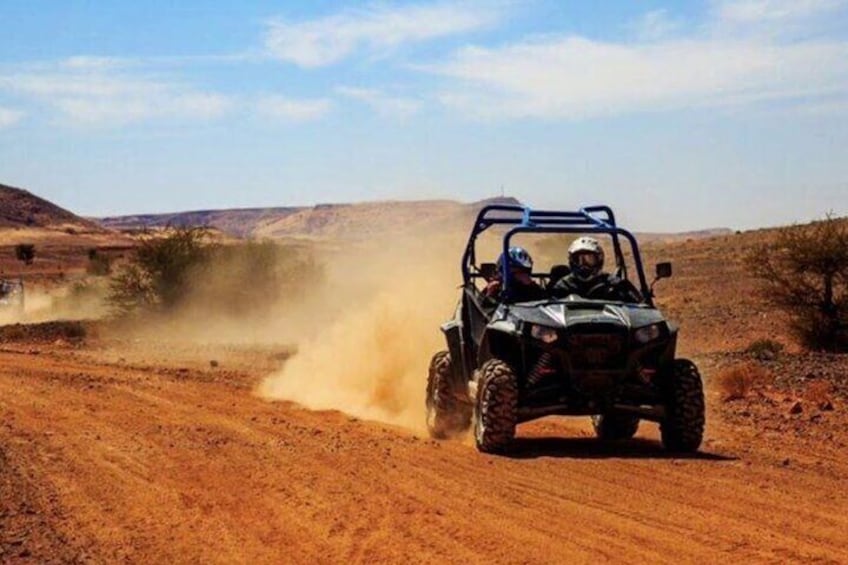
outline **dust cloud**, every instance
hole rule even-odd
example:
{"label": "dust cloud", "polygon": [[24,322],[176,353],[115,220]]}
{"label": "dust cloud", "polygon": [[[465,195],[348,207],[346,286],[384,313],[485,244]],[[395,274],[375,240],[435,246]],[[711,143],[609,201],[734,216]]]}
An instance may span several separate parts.
{"label": "dust cloud", "polygon": [[446,346],[438,325],[450,318],[459,295],[457,288],[460,282],[459,262],[462,246],[461,238],[444,236],[416,240],[396,241],[380,246],[352,246],[337,254],[330,263],[325,282],[310,293],[311,319],[298,315],[305,337],[297,342],[297,352],[279,372],[266,378],[257,389],[258,394],[267,399],[293,401],[313,410],[336,409],[357,417],[381,421],[420,430],[424,428],[424,399],[428,364],[432,355]]}
{"label": "dust cloud", "polygon": [[105,299],[108,289],[102,284],[69,283],[55,286],[49,288],[36,285],[25,285],[23,309],[11,304],[0,308],[0,325],[23,323],[36,323],[60,320],[77,320],[100,319],[108,313]]}
{"label": "dust cloud", "polygon": [[[459,294],[461,255],[466,235],[464,231],[378,241],[325,242],[310,247],[321,270],[299,267],[285,273],[282,292],[272,292],[256,272],[248,272],[239,263],[214,265],[215,273],[198,274],[189,297],[178,308],[135,318],[111,320],[107,297],[109,286],[84,292],[72,285],[45,291],[28,288],[24,312],[0,312],[4,323],[97,318],[110,322],[101,336],[127,356],[126,348],[147,349],[159,359],[186,354],[187,346],[285,348],[295,352],[278,371],[261,380],[255,391],[261,398],[295,402],[311,410],[338,410],[363,419],[377,420],[418,430],[424,429],[424,400],[428,364],[433,354],[446,347],[439,326],[452,316]],[[232,307],[221,307],[225,300],[233,300]]]}

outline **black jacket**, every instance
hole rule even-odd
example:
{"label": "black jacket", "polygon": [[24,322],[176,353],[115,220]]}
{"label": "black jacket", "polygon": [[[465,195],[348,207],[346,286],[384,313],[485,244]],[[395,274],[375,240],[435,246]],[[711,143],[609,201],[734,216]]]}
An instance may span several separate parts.
{"label": "black jacket", "polygon": [[[549,298],[548,293],[534,281],[530,284],[524,284],[514,279],[510,284],[510,302],[524,302],[542,300]],[[492,281],[483,292],[484,295],[497,301],[501,301],[504,299],[501,282],[499,281]]]}
{"label": "black jacket", "polygon": [[555,283],[551,290],[552,297],[563,298],[569,295],[574,294],[587,299],[606,300],[626,302],[642,302],[642,295],[631,282],[610,274],[602,273],[587,281],[583,281],[571,273]]}

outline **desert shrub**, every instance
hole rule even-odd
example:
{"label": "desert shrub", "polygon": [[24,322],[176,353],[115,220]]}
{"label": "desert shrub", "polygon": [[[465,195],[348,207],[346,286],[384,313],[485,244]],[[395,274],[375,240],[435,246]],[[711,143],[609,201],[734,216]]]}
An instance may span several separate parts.
{"label": "desert shrub", "polygon": [[88,334],[87,327],[81,321],[51,321],[31,324],[14,324],[0,327],[0,342],[23,341],[49,342],[58,339],[64,339],[75,342],[82,341]]}
{"label": "desert shrub", "polygon": [[72,340],[84,339],[87,335],[87,329],[80,321],[73,321],[71,322],[67,322],[61,326],[59,332],[66,338]]}
{"label": "desert shrub", "polygon": [[113,277],[109,303],[121,313],[148,311],[172,311],[185,309],[211,316],[225,316],[233,318],[254,318],[271,315],[271,307],[286,299],[295,300],[324,275],[308,248],[280,245],[270,242],[249,242],[224,245],[209,242],[206,230],[194,228],[173,228],[163,237],[147,237],[126,265]]}
{"label": "desert shrub", "polygon": [[31,265],[33,263],[36,253],[34,244],[27,244],[23,243],[17,245],[15,249],[16,258],[27,265]]}
{"label": "desert shrub", "polygon": [[89,262],[86,268],[87,273],[96,276],[106,276],[110,274],[112,269],[112,259],[107,255],[99,252],[96,248],[93,248],[88,251]]}
{"label": "desert shrub", "polygon": [[109,281],[105,278],[95,278],[89,277],[84,279],[75,281],[62,288],[59,292],[54,293],[51,298],[52,302],[51,311],[58,317],[65,319],[79,319],[98,318],[108,313],[108,308],[104,301],[109,291]]}
{"label": "desert shrub", "polygon": [[838,352],[848,351],[848,221],[827,216],[824,220],[801,226],[793,226],[781,229],[774,240],[756,247],[747,257],[752,273],[762,281],[761,293],[766,300],[790,315],[793,331],[804,346],[811,349]]}
{"label": "desert shrub", "polygon": [[774,360],[780,355],[784,348],[783,344],[774,340],[769,339],[760,339],[753,342],[745,349],[745,353],[761,361]]}
{"label": "desert shrub", "polygon": [[272,307],[286,301],[295,302],[324,275],[308,248],[291,245],[284,246],[271,242],[248,242],[236,244],[215,246],[205,261],[199,263],[191,268],[191,278],[194,282],[192,292],[186,301],[187,308],[193,306],[233,318],[256,318],[271,315]]}
{"label": "desert shrub", "polygon": [[718,387],[724,401],[731,401],[745,398],[757,387],[768,383],[771,379],[769,372],[759,365],[751,362],[743,362],[726,367],[718,373],[716,379]]}
{"label": "desert shrub", "polygon": [[127,265],[112,279],[111,290],[108,302],[121,313],[174,307],[186,296],[190,287],[190,270],[208,257],[210,247],[206,239],[206,231],[201,228],[174,228],[166,231],[164,235],[146,233]]}

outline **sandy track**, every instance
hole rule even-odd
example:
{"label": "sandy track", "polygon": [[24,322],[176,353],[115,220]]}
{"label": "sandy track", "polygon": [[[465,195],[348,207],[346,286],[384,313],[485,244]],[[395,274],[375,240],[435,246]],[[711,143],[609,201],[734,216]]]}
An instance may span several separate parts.
{"label": "sandy track", "polygon": [[608,448],[591,439],[585,421],[551,420],[524,426],[512,457],[479,455],[467,442],[435,442],[403,429],[355,419],[336,412],[311,412],[287,403],[269,403],[254,396],[251,389],[268,370],[261,362],[223,362],[228,370],[192,365],[184,368],[163,362],[135,366],[59,349],[35,355],[0,351],[0,561],[168,562],[463,561],[475,562],[692,561],[740,560],[848,562],[848,495],[843,487],[848,463],[831,445],[753,443],[752,434],[712,419],[704,454],[694,459],[668,458],[658,446],[653,426],[645,424],[636,441]]}

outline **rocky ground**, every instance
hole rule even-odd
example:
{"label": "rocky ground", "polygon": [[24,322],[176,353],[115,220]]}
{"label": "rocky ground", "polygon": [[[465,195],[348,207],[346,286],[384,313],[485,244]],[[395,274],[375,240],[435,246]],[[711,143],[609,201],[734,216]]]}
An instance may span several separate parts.
{"label": "rocky ground", "polygon": [[846,361],[826,356],[787,356],[764,363],[775,378],[752,387],[743,398],[727,401],[718,376],[732,364],[751,360],[739,354],[706,354],[696,357],[707,382],[708,429],[700,455],[673,458],[659,446],[656,425],[642,424],[636,440],[608,445],[594,440],[586,419],[547,419],[521,426],[515,448],[507,458],[479,454],[468,440],[435,442],[419,430],[360,420],[335,411],[309,411],[288,402],[267,402],[253,394],[257,383],[292,354],[287,348],[182,345],[109,338],[94,330],[75,340],[68,339],[69,324],[53,324],[0,333],[0,562],[195,562],[435,561],[502,562],[692,561],[843,562],[848,560],[845,477],[848,461],[841,454],[848,440],[843,389],[836,385],[830,410],[805,397],[808,383],[839,375]]}

